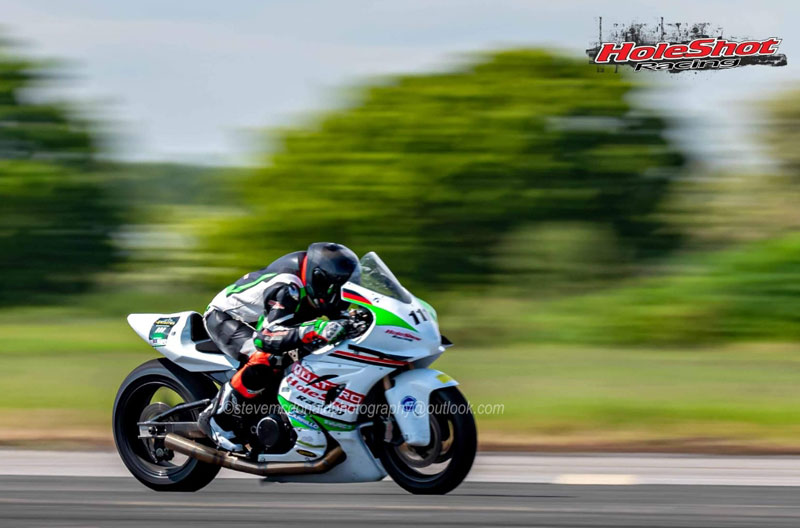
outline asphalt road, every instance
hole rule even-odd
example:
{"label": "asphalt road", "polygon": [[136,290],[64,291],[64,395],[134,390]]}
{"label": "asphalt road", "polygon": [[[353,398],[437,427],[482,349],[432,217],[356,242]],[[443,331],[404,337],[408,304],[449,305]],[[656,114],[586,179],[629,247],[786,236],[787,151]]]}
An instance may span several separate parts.
{"label": "asphalt road", "polygon": [[696,527],[709,528],[760,527],[800,527],[800,489],[792,487],[704,486],[647,485],[635,486],[590,486],[576,485],[468,482],[449,495],[441,497],[414,496],[405,493],[392,483],[332,485],[288,484],[261,484],[250,479],[219,479],[204,490],[190,494],[161,494],[147,490],[132,479],[119,477],[87,477],[3,476],[0,480],[0,525],[17,527],[42,526],[75,527],[106,526],[120,527],[275,526],[536,526],[559,527]]}
{"label": "asphalt road", "polygon": [[155,493],[131,478],[114,452],[33,451],[0,449],[0,527],[97,527],[270,526],[486,526],[714,528],[759,527],[800,527],[800,457],[758,457],[639,455],[562,455],[480,454],[466,482],[448,496],[413,496],[389,481],[366,484],[288,484],[264,483],[258,478],[224,470],[211,485],[197,493]]}
{"label": "asphalt road", "polygon": [[[472,482],[591,485],[690,485],[781,486],[800,487],[800,456],[705,456],[638,454],[572,454],[568,455],[480,452],[466,481]],[[131,477],[115,451],[46,451],[11,449],[0,449],[0,475],[94,477]],[[243,478],[253,480],[253,476],[223,469],[216,479]]]}

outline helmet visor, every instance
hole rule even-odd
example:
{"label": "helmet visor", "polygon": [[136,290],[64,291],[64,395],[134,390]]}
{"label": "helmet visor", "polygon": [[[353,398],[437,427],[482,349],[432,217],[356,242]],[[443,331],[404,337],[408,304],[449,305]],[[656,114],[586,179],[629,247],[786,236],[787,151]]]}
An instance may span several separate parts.
{"label": "helmet visor", "polygon": [[336,276],[328,273],[324,270],[317,268],[312,272],[311,283],[315,299],[322,307],[329,307],[337,305],[341,294],[341,287],[348,281],[349,277]]}

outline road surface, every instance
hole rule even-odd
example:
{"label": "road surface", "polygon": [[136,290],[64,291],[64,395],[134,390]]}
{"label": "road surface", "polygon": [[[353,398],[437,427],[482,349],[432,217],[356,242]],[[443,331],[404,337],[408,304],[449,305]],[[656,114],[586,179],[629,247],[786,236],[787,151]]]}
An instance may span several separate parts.
{"label": "road surface", "polygon": [[118,527],[197,526],[455,526],[636,527],[800,527],[800,457],[743,457],[643,456],[480,455],[469,481],[447,496],[411,496],[388,480],[380,483],[331,485],[263,483],[257,478],[226,472],[201,492],[161,494],[150,491],[125,474],[114,453],[73,453],[0,450],[0,526]]}

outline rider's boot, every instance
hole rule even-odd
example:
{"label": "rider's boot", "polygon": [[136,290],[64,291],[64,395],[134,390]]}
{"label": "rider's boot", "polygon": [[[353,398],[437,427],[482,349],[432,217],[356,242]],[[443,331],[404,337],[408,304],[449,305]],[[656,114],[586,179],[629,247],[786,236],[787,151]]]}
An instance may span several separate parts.
{"label": "rider's boot", "polygon": [[235,442],[236,436],[232,430],[238,417],[238,409],[241,405],[238,399],[236,390],[231,386],[230,382],[226,382],[210,405],[199,414],[198,423],[201,430],[219,446],[223,449],[234,452],[240,452],[244,451],[242,444]]}

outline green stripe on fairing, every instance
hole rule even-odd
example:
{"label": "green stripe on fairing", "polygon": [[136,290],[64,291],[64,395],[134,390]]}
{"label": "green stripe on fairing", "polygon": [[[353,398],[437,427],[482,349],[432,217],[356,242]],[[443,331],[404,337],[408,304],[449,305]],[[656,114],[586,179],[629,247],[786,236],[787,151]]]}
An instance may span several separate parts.
{"label": "green stripe on fairing", "polygon": [[434,320],[438,322],[438,316],[436,311],[430,304],[423,300],[419,298],[415,298],[430,314],[433,318]]}
{"label": "green stripe on fairing", "polygon": [[308,443],[298,439],[297,441],[296,439],[296,443],[303,446],[311,448],[321,448],[326,446],[324,445],[317,445]]}
{"label": "green stripe on fairing", "polygon": [[[284,411],[288,413],[292,411],[295,406],[290,402],[278,394],[278,400]],[[293,427],[297,427],[311,429],[307,425],[299,421],[289,417],[290,422]]]}
{"label": "green stripe on fairing", "polygon": [[340,422],[335,420],[317,415],[310,415],[316,422],[324,428],[329,431],[350,431],[355,429],[355,425],[349,424],[344,422]]}
{"label": "green stripe on fairing", "polygon": [[293,404],[278,394],[277,398],[279,402],[283,409],[287,412],[291,411],[293,407]]}
{"label": "green stripe on fairing", "polygon": [[260,276],[255,280],[245,284],[238,286],[234,283],[227,287],[225,291],[227,296],[235,293],[239,293],[266,280],[266,279],[274,277],[278,273],[267,273]]}
{"label": "green stripe on fairing", "polygon": [[[306,414],[307,418],[311,419],[325,429],[331,431],[350,431],[355,429],[355,426],[347,423],[309,413],[304,409],[293,404],[278,394],[278,400],[283,409],[288,413],[296,407],[300,411]],[[289,418],[292,425],[297,427],[308,428],[305,424]]]}
{"label": "green stripe on fairing", "polygon": [[375,324],[379,326],[392,326],[401,327],[418,333],[418,330],[412,326],[407,322],[392,312],[374,305],[364,303],[350,299],[345,299],[352,303],[363,307],[372,311],[375,317]]}

